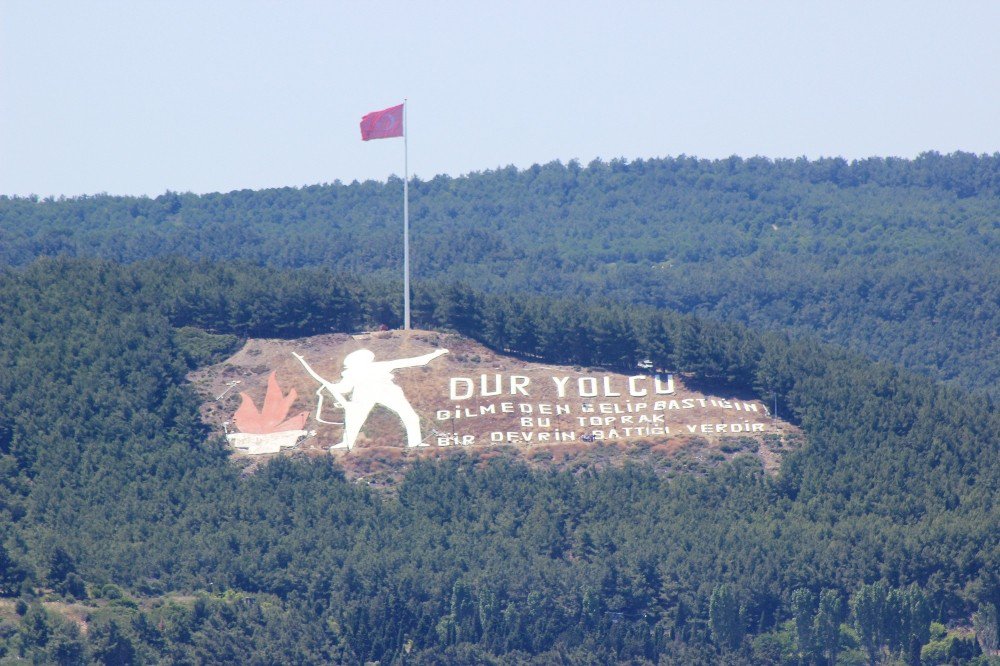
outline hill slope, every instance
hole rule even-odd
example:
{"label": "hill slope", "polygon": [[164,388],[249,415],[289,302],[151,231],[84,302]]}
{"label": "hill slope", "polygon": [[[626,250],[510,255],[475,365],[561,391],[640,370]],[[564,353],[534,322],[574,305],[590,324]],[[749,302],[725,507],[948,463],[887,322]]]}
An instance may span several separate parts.
{"label": "hill slope", "polygon": [[[663,312],[478,294],[443,286],[420,293],[418,323],[474,335],[484,345],[548,363],[613,367],[647,358],[697,379],[776,394],[781,412],[801,424],[808,445],[788,454],[776,479],[745,455],[698,475],[659,476],[646,467],[554,473],[500,460],[480,467],[463,455],[415,464],[390,497],[349,482],[329,458],[277,458],[243,477],[220,438],[209,438],[187,372],[231,355],[249,330],[300,337],[322,328],[348,332],[369,328],[388,311],[385,284],[337,279],[320,272],[282,273],[236,266],[197,266],[179,261],[122,266],[107,262],[59,260],[0,275],[0,595],[21,595],[23,617],[0,604],[0,649],[51,662],[68,649],[92,656],[138,653],[151,661],[279,662],[292,653],[309,662],[423,661],[567,659],[675,661],[752,663],[773,652],[790,661],[807,646],[785,622],[820,617],[804,600],[821,596],[834,629],[850,597],[854,627],[900,627],[904,600],[908,627],[927,628],[930,618],[959,623],[1000,603],[1000,513],[995,501],[1000,480],[1000,419],[991,403],[833,348]],[[94,600],[93,624],[85,637],[37,605],[37,593]],[[870,636],[872,649],[910,655],[928,637]],[[815,649],[843,647],[862,660],[860,640],[848,630]],[[177,593],[193,591],[202,599],[180,603]],[[117,586],[148,601],[134,603]]]}
{"label": "hill slope", "polygon": [[[739,455],[754,455],[768,472],[776,474],[783,454],[801,444],[801,432],[783,420],[773,418],[767,406],[746,390],[732,390],[723,385],[690,389],[683,376],[635,368],[626,373],[599,368],[547,365],[498,353],[461,335],[418,330],[315,336],[290,340],[251,339],[233,356],[188,375],[204,401],[200,413],[215,433],[239,430],[233,418],[252,401],[252,408],[267,411],[265,398],[272,375],[286,401],[279,419],[304,409],[307,434],[282,454],[300,451],[316,456],[334,454],[350,479],[363,478],[370,484],[398,481],[417,460],[466,451],[482,462],[497,457],[530,463],[535,468],[567,470],[602,469],[629,461],[649,463],[659,472],[705,471]],[[419,356],[446,347],[449,353],[424,367],[397,370],[393,379],[419,417],[423,447],[406,447],[406,435],[400,415],[377,407],[367,417],[353,450],[335,448],[343,437],[346,410],[332,403],[332,396],[324,392],[326,406],[319,409],[317,383],[292,355],[297,353],[309,359],[310,367],[333,383],[340,379],[345,356],[359,350],[371,350],[379,361]],[[238,447],[241,435],[232,435],[232,443]]]}

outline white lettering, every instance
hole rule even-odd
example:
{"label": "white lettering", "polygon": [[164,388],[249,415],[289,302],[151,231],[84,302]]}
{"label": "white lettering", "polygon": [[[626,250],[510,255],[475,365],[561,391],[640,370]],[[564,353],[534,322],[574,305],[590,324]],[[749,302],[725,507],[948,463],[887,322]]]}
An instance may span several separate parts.
{"label": "white lettering", "polygon": [[557,393],[558,397],[563,398],[566,396],[566,385],[570,378],[571,377],[566,376],[562,377],[557,377],[553,376],[552,379],[555,384],[557,389]]}
{"label": "white lettering", "polygon": [[[450,400],[464,400],[472,397],[474,390],[474,385],[472,379],[461,377],[450,378],[449,389]],[[460,395],[458,392],[458,388],[460,384],[465,384],[465,391]]]}
{"label": "white lettering", "polygon": [[502,388],[502,379],[500,374],[494,374],[494,386],[492,390],[489,390],[487,386],[487,374],[481,374],[480,380],[481,396],[486,397],[500,395]]}
{"label": "white lettering", "polygon": [[628,385],[629,395],[633,397],[641,397],[646,396],[648,392],[646,388],[639,389],[635,383],[639,380],[644,380],[648,378],[643,375],[639,375],[635,376],[628,377]]}
{"label": "white lettering", "polygon": [[660,377],[657,373],[654,378],[654,387],[655,393],[659,395],[672,394],[675,392],[673,375],[668,373],[666,387],[661,382]]}
{"label": "white lettering", "polygon": [[525,376],[513,375],[510,379],[510,394],[514,395],[519,392],[528,397],[528,393],[526,389],[530,382],[529,378]]}

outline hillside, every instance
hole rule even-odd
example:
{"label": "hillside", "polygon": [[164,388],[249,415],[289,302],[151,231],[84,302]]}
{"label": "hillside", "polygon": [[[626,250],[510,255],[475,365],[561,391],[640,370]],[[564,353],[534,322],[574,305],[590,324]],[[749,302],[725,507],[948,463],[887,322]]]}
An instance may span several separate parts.
{"label": "hillside", "polygon": [[[397,315],[395,285],[320,271],[277,271],[244,265],[159,260],[126,265],[107,261],[59,259],[0,274],[0,593],[0,641],[1,656],[52,663],[60,660],[282,663],[290,653],[309,663],[541,663],[561,660],[584,663],[784,663],[841,658],[854,664],[890,655],[913,662],[925,647],[967,662],[987,648],[1000,603],[999,416],[989,400],[812,340],[634,306],[599,306],[584,301],[498,296],[446,284],[423,284],[414,320],[434,338],[412,341],[416,354],[460,333],[510,362],[629,375],[641,361],[674,373],[685,389],[718,396],[773,396],[780,413],[802,431],[804,445],[784,454],[779,473],[769,476],[755,455],[666,475],[641,462],[560,470],[501,457],[485,461],[467,452],[415,461],[390,494],[348,479],[336,456],[293,453],[249,469],[235,461],[226,440],[203,422],[205,397],[188,378],[231,358],[258,381],[268,372],[251,364],[247,337],[281,340],[333,377],[340,363],[295,340],[318,335],[345,342]],[[260,402],[260,384],[247,392]]]}
{"label": "hillside", "polygon": [[[521,171],[511,168],[411,183],[413,265],[417,281],[461,281],[493,292],[558,295],[572,293],[591,303],[635,303],[770,329],[810,334],[932,377],[996,395],[1000,374],[1000,156],[925,153],[916,159],[878,158],[857,161],[679,158],[543,165]],[[241,260],[281,268],[320,267],[347,274],[397,277],[401,263],[399,208],[401,181],[392,178],[388,183],[365,182],[202,195],[168,193],[155,199],[103,196],[50,200],[0,198],[0,264],[23,265],[42,255],[98,256],[125,262],[168,255],[215,261]]]}
{"label": "hillside", "polygon": [[[251,339],[233,356],[188,375],[204,400],[200,413],[214,433],[239,430],[233,417],[247,398],[263,411],[269,378],[273,372],[283,394],[297,397],[285,407],[281,418],[303,410],[309,415],[304,436],[281,455],[301,451],[314,456],[334,454],[349,479],[361,478],[373,486],[399,482],[416,461],[466,452],[482,463],[500,457],[512,464],[523,462],[535,468],[578,471],[642,462],[662,473],[672,474],[709,469],[745,453],[757,457],[767,472],[777,472],[782,454],[800,446],[801,431],[782,420],[773,418],[767,406],[751,394],[717,385],[713,393],[686,387],[684,377],[638,369],[626,374],[599,368],[547,365],[501,354],[460,335],[425,331],[389,331],[351,335],[335,334],[290,340]],[[311,359],[310,367],[334,382],[340,377],[344,356],[360,349],[370,349],[378,359],[419,356],[446,347],[449,353],[426,367],[397,371],[394,379],[420,418],[425,447],[406,448],[406,434],[399,416],[387,409],[376,409],[368,417],[353,451],[335,448],[344,432],[343,415],[327,393],[325,412],[317,412],[317,384],[294,358],[295,352]],[[235,447],[234,454],[259,461],[258,456]]]}

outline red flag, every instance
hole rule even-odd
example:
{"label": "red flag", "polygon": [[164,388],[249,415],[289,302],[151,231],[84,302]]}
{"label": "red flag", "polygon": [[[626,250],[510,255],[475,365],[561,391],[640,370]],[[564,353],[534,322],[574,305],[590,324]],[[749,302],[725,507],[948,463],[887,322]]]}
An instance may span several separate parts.
{"label": "red flag", "polygon": [[360,124],[362,140],[367,141],[373,139],[391,138],[403,136],[403,104],[366,114],[362,119]]}

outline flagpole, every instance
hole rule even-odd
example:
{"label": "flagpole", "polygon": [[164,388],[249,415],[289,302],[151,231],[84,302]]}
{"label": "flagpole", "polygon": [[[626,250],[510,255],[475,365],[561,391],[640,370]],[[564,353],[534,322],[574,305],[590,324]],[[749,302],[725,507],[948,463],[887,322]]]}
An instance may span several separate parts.
{"label": "flagpole", "polygon": [[404,330],[410,330],[410,273],[409,250],[408,192],[408,147],[407,143],[408,127],[406,116],[407,101],[404,97],[403,110],[404,165],[404,200],[403,204],[404,216]]}

